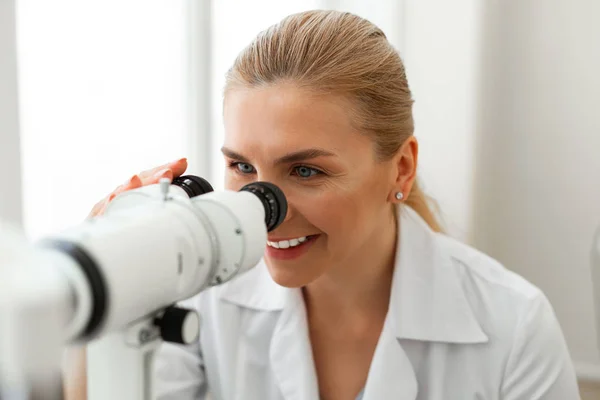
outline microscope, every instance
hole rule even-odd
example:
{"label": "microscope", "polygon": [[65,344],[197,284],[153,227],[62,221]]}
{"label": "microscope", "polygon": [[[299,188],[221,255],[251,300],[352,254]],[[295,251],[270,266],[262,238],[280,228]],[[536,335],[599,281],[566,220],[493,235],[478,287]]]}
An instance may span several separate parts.
{"label": "microscope", "polygon": [[198,340],[200,319],[195,311],[178,307],[178,303],[216,285],[224,283],[253,267],[260,261],[266,245],[267,233],[283,222],[287,212],[287,202],[280,188],[268,182],[253,182],[236,191],[215,191],[204,179],[188,174],[171,181],[164,179],[157,184],[122,193],[111,202],[102,216],[89,219],[81,224],[32,245],[24,245],[14,238],[5,243],[15,256],[0,258],[0,282],[4,291],[0,299],[0,400],[60,399],[60,381],[57,377],[56,361],[63,345],[87,344],[88,400],[153,400],[152,370],[155,353],[163,341],[188,344]]}

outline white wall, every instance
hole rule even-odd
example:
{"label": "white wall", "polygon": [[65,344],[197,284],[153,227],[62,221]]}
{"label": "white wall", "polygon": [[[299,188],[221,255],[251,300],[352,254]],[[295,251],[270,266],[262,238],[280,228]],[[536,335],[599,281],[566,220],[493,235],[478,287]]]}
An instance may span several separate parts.
{"label": "white wall", "polygon": [[15,9],[14,0],[1,0],[0,5],[0,132],[0,168],[2,179],[2,187],[0,191],[0,219],[21,226],[22,222],[21,166],[17,98],[16,59]]}
{"label": "white wall", "polygon": [[382,27],[405,61],[408,78],[415,100],[416,135],[421,145],[420,172],[426,189],[440,204],[449,233],[482,249],[541,288],[548,296],[556,311],[581,377],[600,380],[600,365],[596,339],[590,268],[590,255],[594,228],[600,224],[600,49],[600,3],[596,0],[565,0],[493,1],[465,0],[460,2],[407,0],[382,2],[379,8],[369,8],[359,1],[327,1],[332,6],[357,13]]}
{"label": "white wall", "polygon": [[582,371],[592,372],[600,378],[595,332],[590,269],[590,256],[593,232],[600,222],[600,26],[600,2],[594,0],[560,1],[537,0],[521,2],[488,2],[483,19],[483,73],[479,95],[476,164],[474,232],[475,244],[542,288],[550,299],[560,320],[573,357]]}
{"label": "white wall", "polygon": [[432,8],[432,2],[406,1],[403,19],[405,23],[404,48],[401,53],[406,65],[408,79],[414,98],[415,135],[420,142],[420,174],[424,188],[439,204],[444,225],[448,233],[467,242],[472,242],[472,215],[474,186],[473,176],[475,157],[475,133],[477,84],[480,62],[480,0],[463,0],[458,2],[447,2],[437,1]]}
{"label": "white wall", "polygon": [[316,8],[329,9],[353,13],[367,19],[382,29],[391,43],[399,50],[403,50],[404,46],[404,36],[406,32],[405,25],[405,15],[406,1],[398,0],[389,0],[385,1],[379,0],[373,2],[362,0],[312,0],[316,2]]}

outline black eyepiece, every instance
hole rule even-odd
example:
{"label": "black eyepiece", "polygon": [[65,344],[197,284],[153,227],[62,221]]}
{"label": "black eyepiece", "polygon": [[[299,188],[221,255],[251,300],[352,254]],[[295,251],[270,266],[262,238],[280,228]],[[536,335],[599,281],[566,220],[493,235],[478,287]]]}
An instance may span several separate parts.
{"label": "black eyepiece", "polygon": [[272,231],[283,222],[287,213],[287,201],[282,191],[274,184],[267,182],[253,182],[241,188],[240,191],[249,191],[256,195],[262,201],[265,211],[265,221],[268,231]]}
{"label": "black eyepiece", "polygon": [[185,175],[173,179],[172,184],[181,187],[187,194],[190,198],[204,194],[214,191],[213,187],[212,187],[208,181],[204,179],[197,176],[191,175]]}

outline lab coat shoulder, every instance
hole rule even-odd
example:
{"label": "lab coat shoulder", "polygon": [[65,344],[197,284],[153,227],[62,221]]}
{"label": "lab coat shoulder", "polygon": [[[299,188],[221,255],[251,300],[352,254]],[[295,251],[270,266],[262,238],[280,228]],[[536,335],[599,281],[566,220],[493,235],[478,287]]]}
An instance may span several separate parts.
{"label": "lab coat shoulder", "polygon": [[497,340],[508,341],[513,337],[518,326],[518,322],[540,299],[545,297],[540,289],[519,275],[511,271],[499,262],[485,254],[452,238],[442,235],[436,235],[442,253],[451,260],[450,264],[459,280],[463,292],[479,324],[491,341]]}
{"label": "lab coat shoulder", "polygon": [[482,329],[496,348],[496,354],[501,355],[503,370],[500,398],[505,400],[530,399],[579,399],[574,369],[562,331],[552,306],[545,294],[537,287],[519,275],[511,271],[491,257],[451,238],[439,234],[437,239],[444,252],[450,257],[471,308]]}

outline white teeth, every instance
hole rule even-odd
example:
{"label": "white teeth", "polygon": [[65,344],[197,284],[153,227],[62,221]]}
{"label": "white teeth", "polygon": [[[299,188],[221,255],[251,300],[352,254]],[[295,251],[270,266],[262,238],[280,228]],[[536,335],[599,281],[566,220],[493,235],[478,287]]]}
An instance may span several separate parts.
{"label": "white teeth", "polygon": [[303,236],[305,237],[293,238],[295,239],[286,240],[275,242],[268,241],[267,244],[272,247],[282,249],[286,249],[292,247],[298,246],[298,245],[307,241],[307,237]]}

